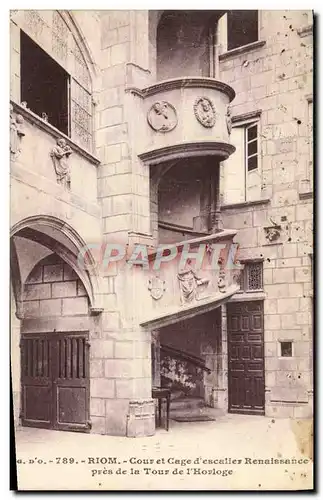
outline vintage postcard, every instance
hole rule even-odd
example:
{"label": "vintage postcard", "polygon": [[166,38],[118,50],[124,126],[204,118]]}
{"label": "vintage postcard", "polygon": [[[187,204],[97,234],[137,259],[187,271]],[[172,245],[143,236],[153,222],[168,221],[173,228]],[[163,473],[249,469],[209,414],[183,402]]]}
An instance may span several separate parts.
{"label": "vintage postcard", "polygon": [[10,10],[10,124],[11,230],[10,239],[11,293],[11,374],[18,490],[313,490],[313,67],[313,11],[307,10],[84,10]]}

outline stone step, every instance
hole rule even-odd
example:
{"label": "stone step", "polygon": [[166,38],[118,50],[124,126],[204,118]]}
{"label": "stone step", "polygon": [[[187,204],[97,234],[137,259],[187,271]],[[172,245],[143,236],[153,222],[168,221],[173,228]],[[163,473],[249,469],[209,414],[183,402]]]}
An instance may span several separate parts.
{"label": "stone step", "polygon": [[190,409],[198,409],[206,406],[203,398],[200,398],[186,397],[184,398],[180,398],[171,400],[171,406],[170,404],[171,411],[174,411]]}
{"label": "stone step", "polygon": [[175,419],[178,417],[182,418],[188,417],[193,420],[196,418],[196,421],[201,420],[202,422],[203,417],[209,417],[213,419],[222,417],[225,413],[223,409],[214,408],[203,406],[205,407],[193,408],[183,408],[173,410],[171,406],[170,415],[170,419]]}

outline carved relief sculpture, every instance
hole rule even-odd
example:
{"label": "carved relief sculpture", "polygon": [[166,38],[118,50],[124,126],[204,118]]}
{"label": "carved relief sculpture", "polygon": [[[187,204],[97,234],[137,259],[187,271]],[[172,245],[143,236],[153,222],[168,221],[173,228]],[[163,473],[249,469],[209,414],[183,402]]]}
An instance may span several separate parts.
{"label": "carved relief sculpture", "polygon": [[196,119],[201,123],[204,127],[209,128],[213,127],[215,124],[215,110],[214,106],[212,102],[209,98],[203,97],[199,97],[195,102],[194,107],[194,111]]}
{"label": "carved relief sculpture", "polygon": [[277,224],[270,218],[270,222],[272,223],[272,226],[264,227],[265,235],[266,238],[270,243],[275,241],[278,239],[279,239],[281,232],[281,226]]}
{"label": "carved relief sculpture", "polygon": [[68,163],[68,159],[72,152],[71,148],[67,145],[65,139],[58,139],[57,144],[52,150],[50,154],[52,158],[57,178],[57,182],[65,188],[70,190],[71,184],[70,167]]}
{"label": "carved relief sculpture", "polygon": [[25,134],[24,129],[23,131],[24,119],[21,114],[14,115],[13,111],[13,107],[11,105],[10,110],[10,147],[11,159],[15,160],[21,152],[21,141]]}
{"label": "carved relief sculpture", "polygon": [[165,285],[165,281],[160,279],[158,276],[156,276],[150,279],[149,278],[148,291],[149,289],[151,295],[154,300],[158,300],[163,296],[164,292],[166,289]]}
{"label": "carved relief sculpture", "polygon": [[165,101],[158,101],[154,103],[148,112],[147,117],[148,122],[152,129],[158,132],[168,132],[172,130],[176,127],[177,123],[177,116],[175,108],[169,103]]}
{"label": "carved relief sculpture", "polygon": [[274,242],[275,241],[280,237],[281,227],[282,226],[270,226],[264,228],[266,235],[265,234],[266,239],[270,242]]}
{"label": "carved relief sculpture", "polygon": [[205,278],[199,278],[195,271],[191,267],[186,270],[180,271],[178,274],[179,286],[180,284],[181,302],[182,304],[189,303],[200,298],[198,296],[199,287],[204,286],[208,286],[209,280]]}
{"label": "carved relief sculpture", "polygon": [[220,271],[218,282],[218,288],[221,293],[225,293],[226,292],[226,288],[225,273],[224,271]]}
{"label": "carved relief sculpture", "polygon": [[231,107],[229,106],[227,107],[226,120],[227,130],[229,135],[231,135],[232,127],[232,122]]}

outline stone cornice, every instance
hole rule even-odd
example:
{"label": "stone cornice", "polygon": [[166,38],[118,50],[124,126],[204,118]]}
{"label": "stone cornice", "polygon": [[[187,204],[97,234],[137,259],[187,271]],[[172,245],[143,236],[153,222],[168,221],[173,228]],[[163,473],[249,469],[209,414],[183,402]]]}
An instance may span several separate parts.
{"label": "stone cornice", "polygon": [[35,113],[29,109],[22,106],[14,101],[9,101],[12,105],[15,112],[20,114],[29,122],[35,125],[40,129],[46,132],[55,138],[64,138],[71,148],[76,151],[82,156],[88,160],[93,164],[98,165],[100,164],[100,160],[88,151],[83,148],[72,139],[44,120]]}
{"label": "stone cornice", "polygon": [[180,78],[161,81],[143,89],[140,89],[136,87],[127,87],[126,92],[134,93],[142,98],[144,98],[163,92],[177,89],[194,88],[205,89],[203,88],[213,89],[225,93],[229,98],[231,103],[235,96],[235,92],[233,88],[224,82],[208,77],[187,77],[185,78]]}
{"label": "stone cornice", "polygon": [[182,143],[156,149],[145,152],[138,155],[141,160],[145,163],[151,165],[159,164],[161,162],[180,158],[204,156],[213,156],[218,157],[222,162],[226,159],[235,151],[235,147],[229,143],[213,141],[196,141],[198,142]]}
{"label": "stone cornice", "polygon": [[[173,243],[165,244],[167,251],[177,248],[176,255],[180,254],[183,250],[185,246],[189,245],[190,249],[195,248],[202,244],[208,245],[217,242],[232,240],[237,233],[237,230],[224,229],[216,233],[210,234],[206,236],[199,236],[195,238],[184,240],[177,243]],[[149,255],[148,260],[153,262],[156,258],[157,250]]]}
{"label": "stone cornice", "polygon": [[237,209],[251,207],[257,205],[266,204],[270,203],[270,199],[268,198],[266,199],[262,199],[250,201],[246,201],[237,203],[229,204],[225,204],[221,205],[221,211],[229,209]]}
{"label": "stone cornice", "polygon": [[195,302],[187,306],[173,308],[169,308],[167,312],[162,313],[158,316],[147,318],[141,321],[140,325],[145,328],[159,328],[182,321],[203,313],[210,311],[224,304],[239,290],[238,286],[233,285],[228,289],[226,293],[220,293],[206,299]]}
{"label": "stone cornice", "polygon": [[258,41],[247,44],[228,51],[220,55],[219,56],[219,61],[221,62],[226,60],[232,57],[238,56],[247,52],[261,48],[266,45],[266,41],[262,40],[264,41]]}
{"label": "stone cornice", "polygon": [[210,233],[195,231],[192,227],[184,226],[172,223],[160,220],[158,220],[158,227],[172,231],[179,232],[183,232],[194,235],[197,237],[200,236],[206,236]]}
{"label": "stone cornice", "polygon": [[262,112],[261,108],[257,110],[248,112],[243,114],[232,116],[232,124],[234,124],[246,121],[248,120],[257,119],[261,116]]}

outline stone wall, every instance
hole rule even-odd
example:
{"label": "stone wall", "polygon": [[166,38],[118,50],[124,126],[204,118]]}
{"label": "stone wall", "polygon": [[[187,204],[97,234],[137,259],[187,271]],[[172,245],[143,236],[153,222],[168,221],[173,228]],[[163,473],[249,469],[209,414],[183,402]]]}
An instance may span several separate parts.
{"label": "stone wall", "polygon": [[[266,42],[264,46],[255,50],[222,58],[220,64],[221,78],[233,86],[237,95],[232,104],[232,116],[260,110],[261,144],[262,199],[268,201],[221,207],[224,227],[239,230],[236,240],[241,246],[241,256],[264,257],[265,329],[266,411],[267,415],[303,417],[311,415],[312,383],[311,373],[312,369],[312,276],[310,255],[313,242],[313,205],[311,192],[304,194],[303,185],[308,176],[308,168],[311,156],[310,126],[308,110],[312,88],[312,34],[302,36],[302,28],[311,23],[311,14],[300,11],[261,11],[260,39]],[[281,340],[293,341],[293,358],[280,357],[279,344]],[[265,228],[274,224],[281,226],[279,239],[273,241],[268,240]]]}
{"label": "stone wall", "polygon": [[28,277],[24,285],[23,306],[22,310],[24,319],[75,316],[88,316],[88,299],[85,288],[74,271],[56,255],[52,254],[44,259],[36,265]]}
{"label": "stone wall", "polygon": [[[136,242],[150,243],[149,178],[149,169],[141,164],[139,158],[134,154],[132,143],[136,135],[136,130],[130,131],[135,111],[125,89],[127,84],[131,84],[136,75],[146,75],[146,69],[135,64],[139,62],[144,66],[144,48],[139,55],[138,48],[138,28],[145,20],[140,12],[128,11],[101,11],[100,15],[101,25],[101,90],[98,100],[98,119],[96,131],[97,152],[101,161],[98,173],[98,195],[102,210],[102,242],[109,244],[132,245]],[[136,300],[137,300],[135,279],[131,273],[117,265],[111,265],[101,270],[107,292],[104,297],[104,311],[102,315],[102,332],[97,340],[97,352],[104,352],[104,362],[100,364],[100,378],[91,387],[92,394],[97,400],[97,415],[101,422],[101,433],[124,435],[140,435],[154,432],[154,409],[151,399],[151,344],[150,333],[143,331],[135,320]],[[107,392],[110,398],[104,407],[104,399]],[[147,24],[147,54],[148,58],[148,22]]]}

